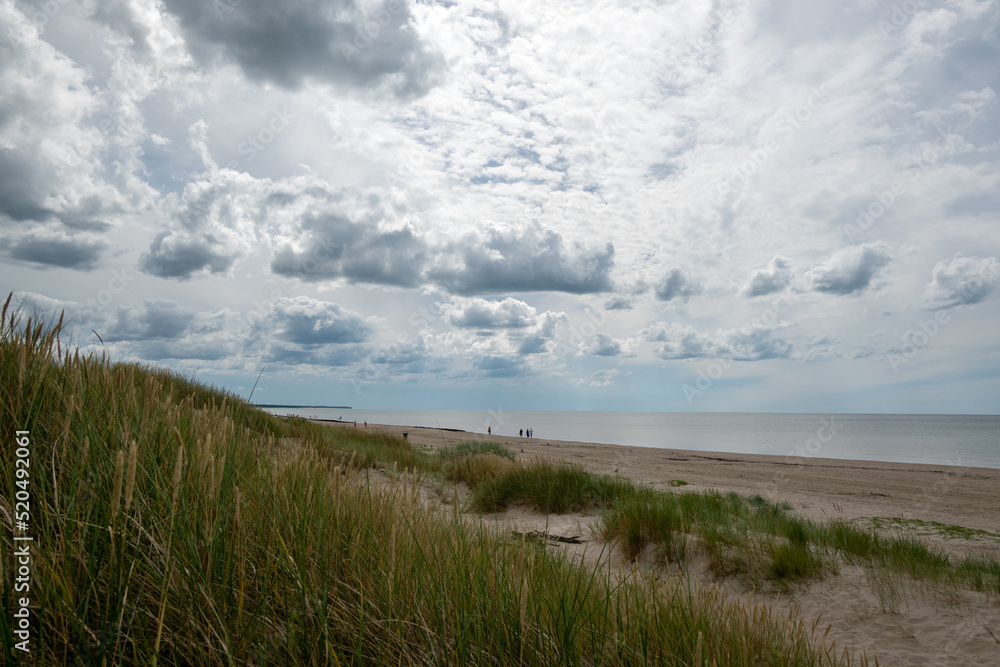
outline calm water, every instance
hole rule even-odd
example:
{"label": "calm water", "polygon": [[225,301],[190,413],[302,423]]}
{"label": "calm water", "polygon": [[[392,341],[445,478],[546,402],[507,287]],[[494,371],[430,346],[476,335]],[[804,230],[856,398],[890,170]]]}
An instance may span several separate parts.
{"label": "calm water", "polygon": [[1000,468],[1000,415],[903,415],[723,413],[482,411],[375,410],[303,408],[271,408],[275,414],[295,414],[308,417],[411,426],[444,427],[485,434],[488,426],[494,433],[516,438],[519,429],[533,428],[535,439],[555,439],[706,451],[819,457]]}

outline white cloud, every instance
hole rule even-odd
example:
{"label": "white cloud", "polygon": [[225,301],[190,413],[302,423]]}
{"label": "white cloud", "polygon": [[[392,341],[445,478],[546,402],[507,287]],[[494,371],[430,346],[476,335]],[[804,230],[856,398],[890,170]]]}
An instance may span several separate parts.
{"label": "white cloud", "polygon": [[932,272],[932,279],[925,289],[925,303],[932,308],[945,308],[961,305],[972,305],[984,300],[1000,287],[1000,264],[996,257],[967,257],[957,254],[950,260],[944,260],[937,263]]}
{"label": "white cloud", "polygon": [[522,301],[508,297],[501,301],[493,301],[477,298],[450,305],[448,309],[450,322],[456,326],[465,328],[494,329],[523,328],[535,325],[537,313],[535,309]]}
{"label": "white cloud", "polygon": [[[93,6],[35,1],[0,6],[0,280],[68,307],[88,345],[96,329],[119,358],[162,360],[186,371],[239,372],[266,358],[289,389],[338,382],[384,383],[386,400],[409,400],[399,386],[418,381],[429,396],[442,388],[490,386],[489,400],[511,404],[538,390],[567,405],[577,397],[558,391],[578,378],[581,393],[610,379],[593,371],[605,356],[641,385],[618,394],[621,408],[649,407],[661,380],[691,358],[752,360],[760,404],[789,405],[788,373],[821,359],[837,372],[803,382],[794,409],[825,392],[850,397],[897,391],[869,373],[885,343],[858,332],[912,330],[914,309],[984,303],[966,313],[976,324],[943,333],[905,369],[957,367],[992,349],[998,210],[997,126],[996,1],[919,7],[889,32],[879,29],[893,9],[873,2],[845,10],[837,2],[779,3],[478,2],[388,4],[333,0],[269,9],[262,3],[113,0]],[[391,13],[376,39],[348,59],[340,45],[381,8]],[[288,300],[246,316],[251,304],[276,291]],[[137,276],[109,292],[111,264]],[[983,387],[948,399],[982,406]],[[720,406],[742,394],[721,384],[713,390]],[[785,299],[762,323],[765,295]],[[480,393],[462,390],[462,400],[485,400]],[[45,17],[39,30],[28,21],[37,11]],[[436,313],[412,318],[434,301]]]}
{"label": "white cloud", "polygon": [[656,285],[654,291],[657,298],[663,301],[669,301],[677,299],[686,303],[691,296],[695,296],[702,293],[703,289],[701,283],[689,277],[679,269],[670,269]]}
{"label": "white cloud", "polygon": [[751,297],[767,295],[782,291],[791,282],[792,276],[789,259],[781,256],[775,256],[768,264],[766,268],[754,271],[745,285],[740,292],[743,296]]}
{"label": "white cloud", "polygon": [[887,245],[883,243],[870,243],[846,248],[838,252],[825,263],[808,272],[806,278],[812,290],[837,295],[848,295],[861,292],[869,288],[873,280],[883,268],[891,262],[891,254]]}
{"label": "white cloud", "polygon": [[756,361],[775,358],[788,358],[792,349],[791,344],[776,335],[776,328],[761,326],[750,326],[739,329],[719,330],[712,334],[701,332],[692,327],[676,323],[658,322],[644,332],[646,340],[661,344],[655,348],[655,353],[663,359],[728,358],[745,361]]}

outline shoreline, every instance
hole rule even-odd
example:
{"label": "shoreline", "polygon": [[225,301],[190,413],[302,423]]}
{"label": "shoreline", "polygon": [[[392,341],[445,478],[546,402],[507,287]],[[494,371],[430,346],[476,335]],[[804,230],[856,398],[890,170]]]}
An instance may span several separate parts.
{"label": "shoreline", "polygon": [[[740,454],[495,435],[490,436],[457,429],[369,424],[368,429],[406,436],[411,443],[434,449],[454,445],[467,440],[484,440],[506,445],[520,458],[551,457],[579,465],[594,473],[622,476],[660,490],[716,490],[752,496],[758,494],[778,502],[789,502],[797,513],[814,520],[883,518],[957,526],[974,531],[1000,532],[1000,469],[942,465],[812,457],[801,458],[768,454]],[[984,545],[975,540],[949,540],[949,546],[979,551]],[[312,419],[335,428],[355,428],[353,421]],[[992,543],[994,552],[1000,544]]]}

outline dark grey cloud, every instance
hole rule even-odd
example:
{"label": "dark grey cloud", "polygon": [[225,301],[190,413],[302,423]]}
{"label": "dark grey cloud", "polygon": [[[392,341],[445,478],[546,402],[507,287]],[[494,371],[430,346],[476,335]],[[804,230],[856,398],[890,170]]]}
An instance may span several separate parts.
{"label": "dark grey cloud", "polygon": [[29,233],[19,237],[12,235],[0,239],[0,249],[13,259],[30,262],[46,266],[87,270],[94,269],[106,252],[109,244],[100,240],[91,240],[85,237],[69,238],[62,234],[53,236]]}
{"label": "dark grey cloud", "polygon": [[792,345],[777,335],[774,328],[755,326],[732,330],[719,330],[713,334],[702,333],[691,327],[678,324],[657,323],[644,332],[646,340],[662,343],[655,350],[656,354],[664,359],[723,358],[745,361],[755,361],[776,358],[788,358],[792,351]]}
{"label": "dark grey cloud", "polygon": [[362,4],[351,0],[312,0],[308,2],[275,2],[271,0],[164,0],[165,8],[178,18],[190,53],[201,62],[208,65],[219,57],[235,61],[249,78],[273,83],[285,88],[298,88],[307,80],[364,88],[387,84],[397,96],[407,97],[423,94],[433,86],[441,74],[443,59],[422,42],[412,27],[409,5],[401,0]]}
{"label": "dark grey cloud", "polygon": [[742,296],[750,297],[761,296],[779,292],[789,285],[792,277],[789,260],[781,256],[775,256],[765,268],[754,271],[751,275],[747,283],[741,291]]}
{"label": "dark grey cloud", "polygon": [[883,243],[872,243],[848,247],[840,251],[824,264],[808,272],[806,278],[812,289],[818,292],[840,295],[847,295],[861,292],[868,288],[879,271],[890,263],[891,255],[888,246]]}
{"label": "dark grey cloud", "polygon": [[385,231],[378,227],[379,220],[369,215],[362,221],[354,222],[345,215],[330,213],[322,215],[310,215],[301,221],[302,237],[296,241],[304,249],[296,250],[289,242],[280,246],[272,259],[271,270],[280,275],[299,278],[311,282],[344,278],[349,282],[413,287],[421,283],[428,254],[426,244],[408,227]]}
{"label": "dark grey cloud", "polygon": [[148,251],[140,256],[138,266],[141,271],[158,277],[188,279],[201,272],[216,274],[227,273],[241,252],[231,247],[218,237],[210,233],[189,232],[183,229],[159,233],[153,241]]}
{"label": "dark grey cloud", "polygon": [[536,310],[524,302],[509,297],[501,301],[492,301],[476,298],[464,303],[452,306],[449,318],[452,324],[459,327],[485,329],[522,328],[533,326],[536,322]]}
{"label": "dark grey cloud", "polygon": [[657,298],[663,301],[670,301],[676,298],[681,300],[686,303],[690,297],[700,294],[703,288],[700,283],[690,278],[679,269],[669,270],[655,287],[655,294]]}
{"label": "dark grey cloud", "polygon": [[183,308],[174,302],[162,299],[144,301],[141,308],[119,308],[114,318],[104,331],[98,331],[105,342],[146,340],[153,339],[175,339],[181,337],[188,329],[196,315],[194,311]]}
{"label": "dark grey cloud", "polygon": [[578,294],[608,291],[610,287],[609,273],[614,263],[614,246],[609,242],[603,247],[585,247],[579,244],[568,247],[560,234],[536,222],[523,226],[491,226],[481,232],[468,235],[443,248],[442,265],[431,270],[431,277],[448,290],[463,295],[534,291],[557,291]]}
{"label": "dark grey cloud", "polygon": [[[34,155],[4,147],[0,149],[0,214],[7,216],[15,221],[43,221],[54,216],[56,211],[44,205],[46,194],[44,174]],[[4,124],[4,118],[0,118],[0,124]]]}
{"label": "dark grey cloud", "polygon": [[981,302],[1000,287],[1000,264],[996,257],[967,257],[957,254],[950,260],[938,262],[932,271],[932,279],[925,289],[925,303],[932,308],[948,308],[960,305],[969,305]]}
{"label": "dark grey cloud", "polygon": [[292,298],[279,298],[275,303],[270,318],[275,328],[275,335],[282,340],[301,345],[323,345],[365,342],[371,337],[371,329],[361,316],[345,309],[336,304],[301,296]]}

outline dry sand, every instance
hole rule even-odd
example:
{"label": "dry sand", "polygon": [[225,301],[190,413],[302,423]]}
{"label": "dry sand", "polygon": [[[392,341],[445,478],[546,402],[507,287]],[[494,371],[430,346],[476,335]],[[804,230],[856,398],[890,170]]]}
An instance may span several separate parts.
{"label": "dry sand", "polygon": [[[490,440],[507,446],[521,458],[550,457],[575,463],[595,473],[617,474],[661,490],[717,489],[749,495],[760,494],[772,501],[791,503],[796,513],[818,521],[842,517],[887,531],[913,533],[954,555],[979,554],[1000,558],[1000,470],[994,469],[688,451],[501,436],[488,436],[447,429],[369,425],[369,429],[407,435],[409,442],[434,449],[470,440]],[[874,577],[859,567],[844,565],[838,575],[786,592],[757,593],[757,598],[781,610],[796,606],[809,624],[820,614],[822,626],[829,624],[838,646],[877,656],[881,665],[1000,665],[1000,603],[981,594],[950,587],[918,585],[902,577]],[[565,537],[578,537],[583,544],[568,547],[572,553],[607,553],[608,549],[593,532],[594,515],[540,516],[517,507],[500,516],[487,517],[524,531],[541,530]],[[745,598],[749,593],[736,582],[726,581],[731,593]],[[326,422],[338,428],[354,428],[353,424]],[[944,529],[943,525],[970,530]],[[695,573],[707,581],[707,573]]]}

